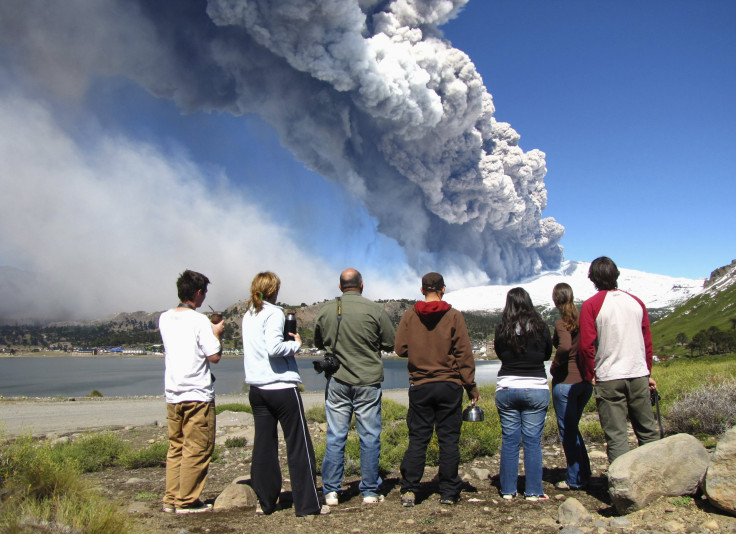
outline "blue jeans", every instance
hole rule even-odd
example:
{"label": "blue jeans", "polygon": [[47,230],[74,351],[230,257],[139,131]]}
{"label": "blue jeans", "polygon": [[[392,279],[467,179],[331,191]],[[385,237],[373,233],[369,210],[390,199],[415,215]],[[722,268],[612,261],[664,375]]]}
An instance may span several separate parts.
{"label": "blue jeans", "polygon": [[586,404],[591,397],[593,386],[588,382],[580,382],[575,384],[563,383],[554,385],[552,390],[553,402],[557,418],[557,422],[567,463],[566,483],[572,488],[580,488],[586,486],[591,473],[590,462],[582,435],[579,431],[578,425]]}
{"label": "blue jeans", "polygon": [[359,488],[363,496],[376,496],[382,480],[379,475],[379,460],[381,447],[380,436],[382,428],[381,409],[382,390],[380,384],[365,386],[353,386],[331,377],[327,386],[326,410],[327,426],[325,455],[322,465],[323,492],[340,492],[344,471],[344,453],[352,414],[355,414],[356,428],[360,442],[361,458],[361,481]]}
{"label": "blue jeans", "polygon": [[495,397],[496,406],[499,414],[502,431],[502,439],[500,471],[501,494],[512,495],[517,493],[519,454],[520,445],[524,446],[524,469],[526,477],[525,496],[540,496],[544,494],[542,484],[542,454],[541,441],[547,409],[550,401],[549,389],[506,388],[497,391]]}

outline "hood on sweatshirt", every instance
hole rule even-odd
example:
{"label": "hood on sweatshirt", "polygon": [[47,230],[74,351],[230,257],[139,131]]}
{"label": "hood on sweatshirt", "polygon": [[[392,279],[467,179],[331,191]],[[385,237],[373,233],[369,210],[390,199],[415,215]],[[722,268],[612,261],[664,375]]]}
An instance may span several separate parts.
{"label": "hood on sweatshirt", "polygon": [[425,326],[430,330],[433,329],[451,307],[451,305],[444,301],[432,301],[428,302],[424,301],[419,301],[414,306],[414,310],[417,315]]}

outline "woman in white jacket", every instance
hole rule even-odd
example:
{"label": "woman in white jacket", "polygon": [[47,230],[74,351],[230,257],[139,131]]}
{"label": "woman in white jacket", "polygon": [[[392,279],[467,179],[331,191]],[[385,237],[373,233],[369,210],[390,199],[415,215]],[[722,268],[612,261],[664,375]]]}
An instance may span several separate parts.
{"label": "woman in white jacket", "polygon": [[283,309],[275,304],[280,286],[280,279],[273,272],[261,272],[252,280],[248,309],[243,317],[242,328],[244,355],[245,382],[250,385],[249,400],[253,411],[255,431],[251,469],[252,485],[259,502],[258,513],[270,514],[275,511],[282,483],[278,454],[277,422],[281,425],[287,448],[287,457],[295,512],[297,516],[329,513],[329,507],[321,505],[316,485],[316,468],[314,452],[298,387],[301,382],[295,357],[302,344],[299,334],[290,334],[294,338],[286,341],[283,334],[285,319]]}

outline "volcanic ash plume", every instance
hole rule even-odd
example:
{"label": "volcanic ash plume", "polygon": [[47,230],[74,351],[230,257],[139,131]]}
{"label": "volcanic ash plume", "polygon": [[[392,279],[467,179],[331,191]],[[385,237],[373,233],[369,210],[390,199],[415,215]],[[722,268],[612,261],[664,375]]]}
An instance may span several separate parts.
{"label": "volcanic ash plume", "polygon": [[498,282],[511,281],[560,264],[563,226],[540,215],[546,204],[544,152],[520,150],[518,134],[506,123],[495,122],[493,101],[469,57],[444,40],[438,27],[459,13],[466,0],[211,0],[207,2],[168,0],[147,1],[81,0],[53,3],[31,1],[0,6],[0,21],[11,11],[12,24],[0,22],[3,39],[22,49],[30,67],[53,66],[54,87],[72,90],[79,81],[79,66],[98,75],[123,75],[135,79],[156,96],[174,99],[184,110],[219,110],[235,114],[258,113],[278,130],[283,142],[305,165],[352,191],[378,221],[378,230],[400,242],[416,269],[444,269]]}

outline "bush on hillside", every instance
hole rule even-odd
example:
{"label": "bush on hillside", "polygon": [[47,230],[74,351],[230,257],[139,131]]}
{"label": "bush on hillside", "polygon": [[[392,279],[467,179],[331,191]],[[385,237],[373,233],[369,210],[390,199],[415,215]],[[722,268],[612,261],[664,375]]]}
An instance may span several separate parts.
{"label": "bush on hillside", "polygon": [[683,433],[720,435],[736,424],[736,378],[719,381],[710,381],[698,388],[686,393],[675,401],[668,410],[667,423],[668,433]]}

